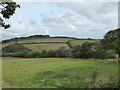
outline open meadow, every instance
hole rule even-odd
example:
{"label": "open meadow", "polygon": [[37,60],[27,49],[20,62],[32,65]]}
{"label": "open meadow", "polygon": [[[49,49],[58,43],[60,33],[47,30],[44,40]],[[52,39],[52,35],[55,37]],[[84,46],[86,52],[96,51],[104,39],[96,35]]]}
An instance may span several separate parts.
{"label": "open meadow", "polygon": [[[4,0],[0,0],[0,29],[1,33],[0,44],[0,57],[2,58],[0,61],[0,66],[2,70],[0,76],[2,80],[0,80],[0,85],[2,82],[2,88],[6,90],[6,89],[10,89],[14,90],[19,89],[26,90],[27,87],[28,89],[43,88],[50,89],[55,88],[63,90],[71,88],[73,89],[88,88],[92,89],[97,88],[119,88],[120,86],[119,66],[120,60],[120,25],[118,28],[118,15],[120,12],[118,12],[120,7],[118,2],[103,2],[100,0],[93,2],[89,0],[86,2],[80,2],[77,0],[73,2],[69,1],[65,2],[58,1],[58,2],[51,0],[47,0],[43,2],[44,0],[37,2],[34,0],[28,0],[24,2],[26,3],[16,0],[12,0],[8,2],[4,2]],[[85,1],[87,0],[83,0],[81,1]]]}
{"label": "open meadow", "polygon": [[3,57],[2,60],[2,67],[3,73],[2,71],[3,84],[3,88],[88,88],[95,87],[93,88],[106,87],[117,87],[118,73],[118,65],[117,61],[113,60],[88,60],[84,59],[57,58],[23,58]]}

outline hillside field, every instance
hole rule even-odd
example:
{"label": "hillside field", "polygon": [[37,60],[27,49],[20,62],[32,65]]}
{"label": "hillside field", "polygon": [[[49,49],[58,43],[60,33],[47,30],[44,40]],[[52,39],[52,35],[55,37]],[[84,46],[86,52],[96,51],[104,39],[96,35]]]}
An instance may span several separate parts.
{"label": "hillside field", "polygon": [[2,48],[9,46],[9,45],[18,44],[22,45],[31,50],[34,52],[42,50],[53,50],[57,49],[61,47],[65,47],[69,49],[70,48],[68,44],[67,43],[67,42],[71,42],[69,43],[74,47],[76,45],[80,45],[84,43],[85,42],[93,42],[96,40],[79,40],[68,38],[41,38],[37,39],[31,39],[21,40],[9,42],[1,45],[0,46]]}
{"label": "hillside field", "polygon": [[23,44],[25,47],[33,51],[33,52],[37,51],[46,50],[53,50],[57,49],[61,47],[65,47],[68,48],[70,47],[66,44],[62,43],[49,43],[47,44]]}
{"label": "hillside field", "polygon": [[[118,66],[117,61],[111,60],[86,60],[78,59],[60,58],[18,58],[8,57],[4,57],[2,60],[2,68],[3,88],[82,88],[101,87],[116,87],[116,82],[114,83],[115,80],[118,80]],[[112,82],[112,84],[109,83]]]}
{"label": "hillside field", "polygon": [[19,40],[18,43],[28,43],[41,42],[66,42],[73,39],[68,38],[40,38],[38,39],[31,39],[23,40]]}
{"label": "hillside field", "polygon": [[74,47],[77,45],[80,45],[86,42],[94,42],[99,40],[70,40],[70,42],[73,48]]}

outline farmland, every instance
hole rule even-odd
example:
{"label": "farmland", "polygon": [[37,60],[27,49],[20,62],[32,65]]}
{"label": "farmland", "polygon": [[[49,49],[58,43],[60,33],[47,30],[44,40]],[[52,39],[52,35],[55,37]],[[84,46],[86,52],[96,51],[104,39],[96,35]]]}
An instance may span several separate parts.
{"label": "farmland", "polygon": [[71,40],[69,41],[74,48],[76,45],[80,45],[86,42],[94,42],[99,40]]}
{"label": "farmland", "polygon": [[[104,87],[104,84],[106,84],[109,82],[114,81],[118,79],[118,71],[117,62],[113,60],[90,60],[75,59],[63,58],[22,58],[18,58],[6,57],[2,59],[3,63],[3,76],[3,88],[80,88],[84,87],[82,88],[98,87]],[[95,85],[92,84],[93,79],[95,79]],[[94,73],[98,73],[96,75],[96,78],[93,77]],[[114,85],[110,87],[115,87]],[[97,84],[98,83],[100,84]]]}
{"label": "farmland", "polygon": [[84,2],[59,2],[48,0],[44,2],[19,2],[18,0],[7,2],[3,2],[4,0],[0,1],[0,26],[1,30],[0,47],[0,88],[2,87],[3,90],[9,89],[13,90],[20,89],[24,90],[29,89],[51,89],[63,90],[70,89],[74,90],[79,89],[96,89],[111,88],[116,89],[120,87],[119,62],[120,64],[120,29],[119,24],[117,27],[117,21],[119,12],[117,11],[120,8],[118,2],[108,2],[103,3],[102,1],[98,2],[88,2],[90,1]]}
{"label": "farmland", "polygon": [[32,50],[32,51],[47,50],[54,50],[59,48],[62,47],[70,48],[67,44],[67,42],[70,42],[72,46],[84,44],[82,43],[87,42],[93,42],[96,40],[79,40],[68,38],[40,38],[38,39],[31,39],[21,40],[9,42],[1,45],[2,49],[3,48],[9,45],[18,44],[25,46],[27,48]]}
{"label": "farmland", "polygon": [[[99,40],[78,39],[70,38],[38,38],[36,39],[14,40],[10,42],[4,43],[2,46],[3,50],[3,54],[7,56],[2,56],[2,68],[3,88],[111,88],[115,87],[114,88],[118,87],[118,63],[116,59],[117,58],[110,58],[106,59],[92,58],[84,59],[85,55],[87,55],[87,53],[83,54],[83,58],[78,58],[72,57],[72,54],[76,56],[80,54],[79,51],[83,49],[78,48],[76,50],[75,48],[76,45],[80,45],[81,48],[83,44],[87,46],[86,50],[90,48],[89,46],[92,45],[91,42],[94,42],[99,41]],[[75,50],[77,51],[79,52],[72,53],[71,52]],[[98,42],[94,45],[99,45],[99,43]],[[96,48],[94,48],[90,50],[94,50]],[[90,42],[91,43],[84,43],[86,42]]]}
{"label": "farmland", "polygon": [[53,50],[57,49],[61,47],[64,47],[69,48],[67,44],[59,43],[50,43],[48,44],[23,44],[26,48],[31,49],[33,51],[47,50]]}
{"label": "farmland", "polygon": [[65,38],[41,38],[37,39],[31,39],[23,40],[19,40],[18,43],[28,43],[41,42],[66,42],[70,40],[71,40],[73,39]]}

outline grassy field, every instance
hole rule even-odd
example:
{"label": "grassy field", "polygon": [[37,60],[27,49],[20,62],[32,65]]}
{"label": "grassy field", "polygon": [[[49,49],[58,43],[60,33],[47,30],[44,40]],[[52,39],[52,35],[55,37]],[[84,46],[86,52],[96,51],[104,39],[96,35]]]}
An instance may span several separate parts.
{"label": "grassy field", "polygon": [[[53,50],[58,49],[60,47],[64,47],[69,48],[69,46],[65,43],[69,41],[73,47],[77,45],[80,45],[84,43],[85,42],[93,42],[96,40],[78,40],[67,38],[42,38],[40,39],[34,39],[20,40],[16,42],[16,41],[11,42],[0,45],[1,48],[5,47],[12,44],[17,44],[15,43],[20,44],[21,44],[25,46],[27,48],[32,50],[33,51],[47,50],[51,50],[49,49]],[[46,42],[53,42],[51,43],[45,43]],[[22,44],[24,43],[30,43],[28,44]],[[33,44],[35,43],[41,43],[39,44]],[[58,42],[59,43],[54,43],[54,42]],[[44,44],[42,43],[43,41],[44,43]],[[64,43],[61,43],[62,42]]]}
{"label": "grassy field", "polygon": [[10,45],[14,44],[14,42],[9,42],[11,43],[0,44],[1,49],[2,48],[7,46]]}
{"label": "grassy field", "polygon": [[97,40],[71,40],[70,42],[73,47],[77,45],[80,45],[86,42],[95,42]]}
{"label": "grassy field", "polygon": [[[47,50],[51,50],[49,49],[53,50],[58,49],[60,47],[64,47],[69,48],[67,44],[64,44],[68,41],[73,39],[67,38],[42,38],[40,39],[34,39],[20,40],[16,42],[16,41],[11,42],[3,44],[0,44],[0,49],[9,45],[14,44],[21,44],[23,45],[27,48],[32,50],[32,51]],[[53,42],[51,43],[46,43],[42,44],[42,42]],[[23,44],[21,43],[32,43],[30,44]],[[35,43],[41,43],[39,44],[33,44]],[[58,42],[59,43],[54,43],[54,42]],[[64,43],[61,43],[62,42]]]}
{"label": "grassy field", "polygon": [[18,43],[29,43],[42,42],[66,42],[70,40],[71,40],[73,39],[65,38],[42,38],[38,39],[31,39],[23,40],[19,40]]}
{"label": "grassy field", "polygon": [[[107,87],[107,83],[118,79],[118,65],[116,61],[106,60],[84,60],[78,59],[60,58],[18,58],[7,57],[2,59],[3,68],[2,66],[3,72],[2,71],[3,80],[3,88],[78,88],[102,87]],[[115,86],[109,85],[112,87],[114,87]]]}
{"label": "grassy field", "polygon": [[33,51],[34,53],[34,51],[47,50],[53,50],[57,49],[61,47],[65,47],[68,48],[70,47],[66,44],[62,43],[49,43],[47,44],[24,44],[25,47]]}

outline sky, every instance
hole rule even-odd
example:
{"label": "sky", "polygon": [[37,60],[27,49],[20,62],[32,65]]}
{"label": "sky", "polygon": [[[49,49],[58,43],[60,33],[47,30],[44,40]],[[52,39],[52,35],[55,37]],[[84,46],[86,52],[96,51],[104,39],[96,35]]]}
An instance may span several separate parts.
{"label": "sky", "polygon": [[6,22],[11,24],[11,28],[5,30],[5,29],[0,30],[0,33],[2,30],[2,37],[0,40],[11,39],[9,38],[20,37],[24,37],[32,35],[47,35],[45,34],[52,36],[64,36],[80,38],[88,38],[101,39],[104,37],[105,33],[118,27],[118,3],[116,2],[19,2],[19,3],[21,7],[17,9],[15,14],[8,20],[5,20]]}

